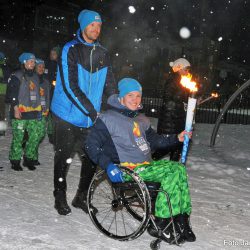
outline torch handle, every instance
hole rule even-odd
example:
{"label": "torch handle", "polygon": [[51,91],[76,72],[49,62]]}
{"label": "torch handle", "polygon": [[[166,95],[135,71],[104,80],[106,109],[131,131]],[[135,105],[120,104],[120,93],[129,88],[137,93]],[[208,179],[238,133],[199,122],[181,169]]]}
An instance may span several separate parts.
{"label": "torch handle", "polygon": [[[190,97],[188,99],[187,113],[186,116],[185,131],[190,132],[192,131],[192,127],[195,110],[197,99]],[[181,158],[181,163],[185,164],[187,156],[188,151],[189,139],[188,135],[185,135],[184,138],[182,153]]]}

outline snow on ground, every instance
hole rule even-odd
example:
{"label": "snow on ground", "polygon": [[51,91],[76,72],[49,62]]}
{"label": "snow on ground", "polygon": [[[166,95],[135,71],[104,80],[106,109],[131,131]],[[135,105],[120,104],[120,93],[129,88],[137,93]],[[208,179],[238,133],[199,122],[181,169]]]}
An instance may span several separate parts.
{"label": "snow on ground", "polygon": [[[222,125],[219,131],[215,148],[209,148],[210,137],[213,125],[203,124],[196,124],[193,136],[193,143],[189,155],[187,166],[189,177],[189,183],[193,202],[192,225],[197,237],[197,241],[193,243],[185,243],[181,248],[190,250],[225,249],[250,249],[250,180],[249,160],[250,150],[250,126],[242,125]],[[53,189],[53,149],[46,138],[41,145],[39,159],[41,164],[36,171],[29,171],[25,169],[21,172],[16,172],[10,169],[8,154],[11,137],[10,130],[5,136],[0,136],[0,166],[2,170],[0,174],[0,250],[11,249],[61,249],[93,249],[97,250],[134,249],[143,250],[148,249],[152,238],[146,232],[136,240],[125,242],[121,242],[108,238],[100,233],[91,222],[89,217],[80,210],[73,208],[70,216],[59,216],[54,208]],[[80,169],[80,163],[78,157],[74,157],[68,176],[68,200],[70,204],[78,185]],[[160,249],[179,249],[176,245],[172,247],[163,242]]]}

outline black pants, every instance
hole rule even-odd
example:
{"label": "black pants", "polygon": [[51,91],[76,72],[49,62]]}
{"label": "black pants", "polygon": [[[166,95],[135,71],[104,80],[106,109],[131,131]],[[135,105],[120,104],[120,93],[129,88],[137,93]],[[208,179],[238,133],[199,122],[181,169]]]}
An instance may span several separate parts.
{"label": "black pants", "polygon": [[89,131],[89,129],[77,127],[65,121],[54,115],[53,114],[54,136],[55,141],[54,172],[54,187],[55,191],[60,191],[58,190],[67,191],[67,184],[66,179],[70,164],[76,152],[80,157],[82,162],[80,178],[78,189],[81,191],[85,191],[88,190],[89,185],[97,167],[91,162],[87,156],[84,151],[84,143],[87,135]]}
{"label": "black pants", "polygon": [[152,156],[153,160],[157,160],[156,161],[161,159],[167,155],[169,155],[169,160],[179,162],[179,159],[180,161],[183,145],[181,144],[175,147],[167,148],[164,150],[159,150],[155,152],[154,152]]}
{"label": "black pants", "polygon": [[183,146],[182,144],[177,146],[172,150],[170,152],[170,158],[169,160],[180,162],[178,161],[180,160]]}

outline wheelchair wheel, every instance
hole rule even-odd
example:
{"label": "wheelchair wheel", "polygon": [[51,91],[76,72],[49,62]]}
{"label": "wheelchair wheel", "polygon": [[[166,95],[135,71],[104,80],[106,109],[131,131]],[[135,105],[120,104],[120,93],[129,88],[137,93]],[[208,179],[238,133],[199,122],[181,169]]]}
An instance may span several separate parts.
{"label": "wheelchair wheel", "polygon": [[124,167],[121,167],[122,171],[129,177],[129,181],[124,183],[116,183],[114,184],[110,183],[106,177],[106,173],[102,170],[97,173],[93,178],[90,185],[88,193],[88,206],[90,218],[99,231],[100,231],[107,236],[120,241],[131,240],[138,237],[146,230],[151,212],[151,203],[149,194],[146,186],[139,176],[132,171]]}

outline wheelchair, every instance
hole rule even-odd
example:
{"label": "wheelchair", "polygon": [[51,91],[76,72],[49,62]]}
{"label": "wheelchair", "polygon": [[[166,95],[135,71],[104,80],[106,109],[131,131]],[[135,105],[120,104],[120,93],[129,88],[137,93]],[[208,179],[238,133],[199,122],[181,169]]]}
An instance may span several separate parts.
{"label": "wheelchair", "polygon": [[[173,220],[172,209],[168,193],[160,189],[160,183],[150,182],[144,182],[137,173],[125,167],[119,166],[127,178],[124,183],[110,183],[104,170],[98,171],[94,176],[90,184],[87,197],[88,210],[90,218],[98,230],[105,235],[116,240],[123,241],[132,240],[138,238],[147,228],[150,224],[158,230],[158,234],[159,236],[172,225],[174,240],[169,243],[179,245],[178,238]],[[165,194],[171,215],[170,222],[163,230],[158,229],[152,213],[155,200],[158,192],[162,192]],[[160,249],[161,238],[155,238],[150,244],[151,249],[154,250]]]}

